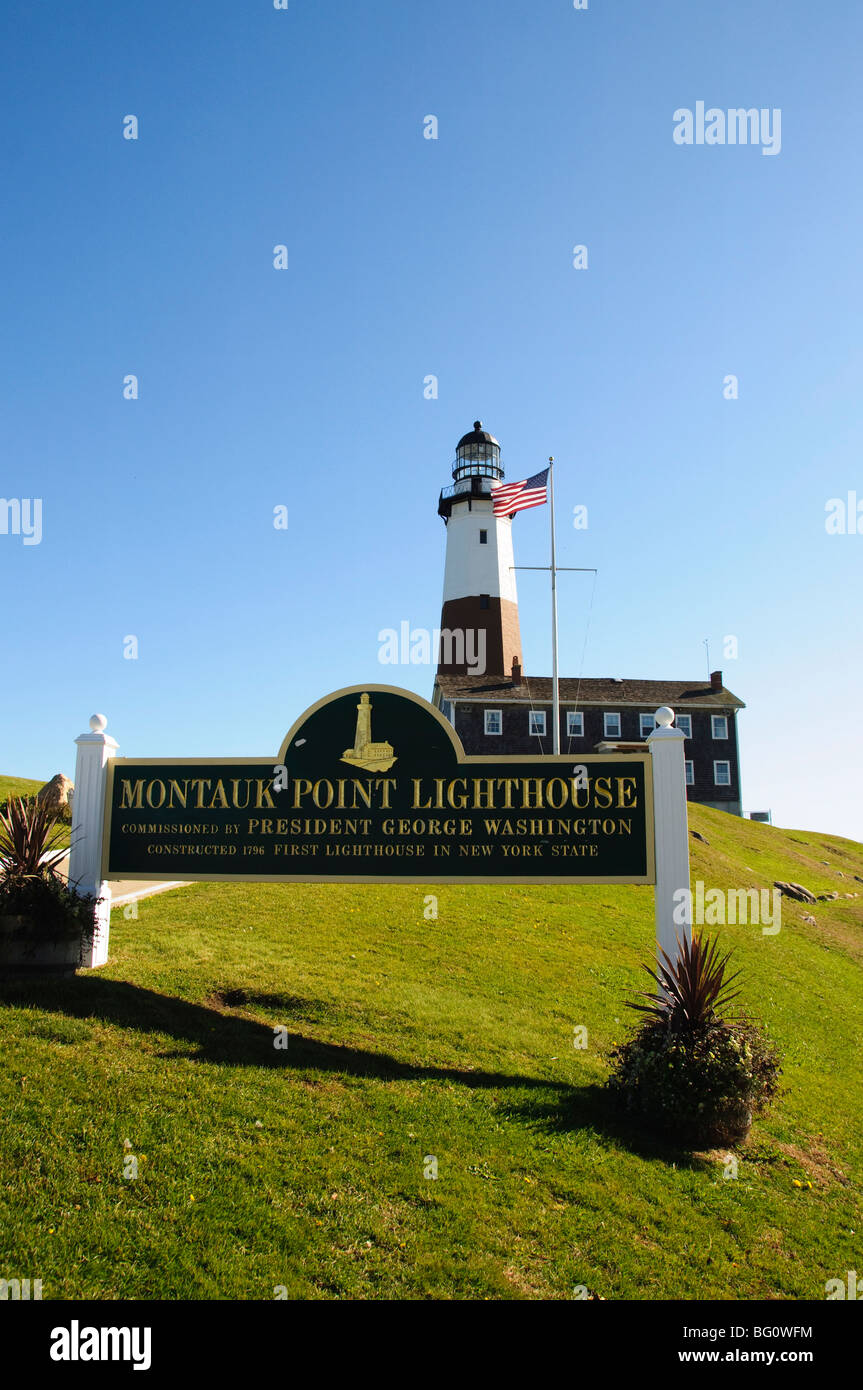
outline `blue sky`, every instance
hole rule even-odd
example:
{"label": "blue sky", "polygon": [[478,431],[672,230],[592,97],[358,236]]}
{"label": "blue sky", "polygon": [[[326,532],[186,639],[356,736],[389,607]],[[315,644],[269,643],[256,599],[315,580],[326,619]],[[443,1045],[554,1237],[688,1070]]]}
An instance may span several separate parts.
{"label": "blue sky", "polygon": [[[590,575],[561,577],[561,669],[566,674],[701,678],[710,659],[748,706],[740,720],[746,809],[772,808],[776,822],[863,837],[859,719],[863,681],[859,613],[863,534],[827,535],[824,504],[863,487],[861,460],[861,8],[851,1],[699,4],[486,0],[418,4],[293,0],[285,13],[266,0],[153,3],[142,6],[5,4],[0,21],[4,146],[2,496],[43,499],[42,543],[0,533],[3,592],[0,772],[39,777],[74,771],[74,738],[100,709],[125,755],[267,755],[302,710],[328,691],[369,679],[432,693],[432,668],[380,666],[378,631],[401,624],[434,629],[439,619],[446,532],[435,511],[458,438],[478,417],[501,439],[508,480],[528,476],[556,455],[560,563],[599,568],[592,608]],[[781,149],[674,144],[673,112],[705,105],[781,109]],[[522,575],[519,600],[528,675],[550,670],[547,581]],[[515,519],[516,563],[547,562],[547,514],[540,508]],[[589,506],[588,530],[571,528],[574,505]],[[588,270],[573,269],[573,245],[588,246]],[[739,400],[723,398],[725,375],[739,377]],[[273,269],[275,245],[288,245],[288,270]],[[139,377],[139,399],[123,399],[126,374]],[[125,115],[138,116],[139,139],[123,139]],[[438,117],[438,140],[422,138],[426,115]],[[273,528],[275,506],[288,506],[288,530]],[[125,636],[138,637],[138,660],[123,659]],[[438,376],[438,399],[423,398],[426,375]],[[725,636],[738,638],[738,658],[723,657]]]}

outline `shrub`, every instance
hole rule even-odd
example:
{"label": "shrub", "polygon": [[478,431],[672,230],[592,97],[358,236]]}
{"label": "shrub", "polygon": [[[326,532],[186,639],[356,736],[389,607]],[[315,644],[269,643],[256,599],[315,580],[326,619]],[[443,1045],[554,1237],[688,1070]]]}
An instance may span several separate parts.
{"label": "shrub", "polygon": [[647,1015],[634,1036],[611,1052],[612,1070],[609,1085],[626,1109],[680,1142],[695,1145],[728,1145],[745,1136],[754,1114],[762,1112],[777,1093],[781,1069],[779,1057],[759,1023],[747,1017],[730,1020],[722,1012],[739,992],[729,988],[740,973],[725,979],[730,954],[720,958],[715,943],[695,937],[691,944],[684,941],[674,962],[665,953],[657,971],[645,967],[659,988],[644,995],[649,1002],[628,1005]]}
{"label": "shrub", "polygon": [[91,943],[95,923],[94,912],[97,900],[94,896],[82,894],[70,886],[55,873],[48,871],[16,884],[0,879],[0,918],[22,918],[22,923],[18,930],[35,952],[40,941],[55,941],[80,935],[84,946]]}
{"label": "shrub", "polygon": [[0,811],[0,918],[22,918],[19,929],[35,947],[40,940],[54,940],[81,935],[85,942],[91,941],[94,922],[94,910],[97,899],[80,893],[60,878],[56,868],[68,851],[58,846],[57,819],[40,803],[17,798],[9,801],[5,810]]}

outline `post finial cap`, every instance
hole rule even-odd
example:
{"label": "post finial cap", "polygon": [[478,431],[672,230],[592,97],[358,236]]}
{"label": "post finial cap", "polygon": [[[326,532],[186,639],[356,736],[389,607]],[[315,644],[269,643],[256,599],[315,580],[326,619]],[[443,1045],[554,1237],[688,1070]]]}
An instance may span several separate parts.
{"label": "post finial cap", "polygon": [[101,733],[107,726],[107,719],[103,714],[96,713],[91,716],[89,722],[90,730],[95,733]]}
{"label": "post finial cap", "polygon": [[662,706],[656,712],[655,717],[657,725],[664,728],[670,727],[675,717],[674,711],[668,706]]}

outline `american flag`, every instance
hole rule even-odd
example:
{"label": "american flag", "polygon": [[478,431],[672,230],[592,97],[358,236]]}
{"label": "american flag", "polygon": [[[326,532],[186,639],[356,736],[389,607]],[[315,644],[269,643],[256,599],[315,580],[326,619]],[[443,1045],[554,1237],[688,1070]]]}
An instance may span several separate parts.
{"label": "american flag", "polygon": [[547,503],[547,483],[549,468],[529,478],[513,484],[498,484],[492,486],[493,511],[496,516],[509,516],[520,510]]}

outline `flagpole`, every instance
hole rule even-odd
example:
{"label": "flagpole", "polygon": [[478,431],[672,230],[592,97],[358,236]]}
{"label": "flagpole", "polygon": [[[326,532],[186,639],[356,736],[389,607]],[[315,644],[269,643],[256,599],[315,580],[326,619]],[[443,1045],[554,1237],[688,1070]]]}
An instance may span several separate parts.
{"label": "flagpole", "polygon": [[559,683],[558,672],[558,624],[556,582],[554,488],[553,469],[554,459],[552,455],[549,459],[551,549],[551,563],[550,567],[552,604],[552,691],[553,755],[560,755]]}

